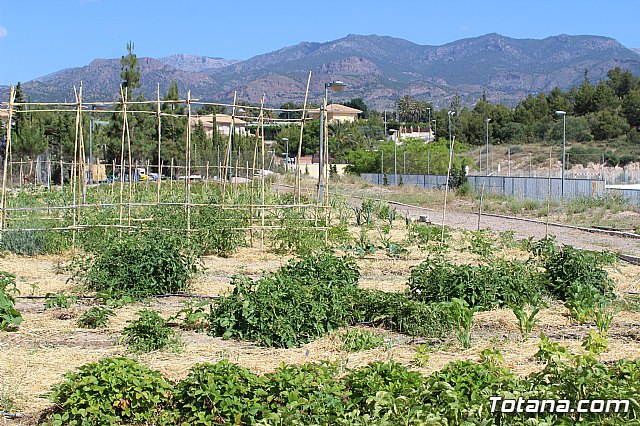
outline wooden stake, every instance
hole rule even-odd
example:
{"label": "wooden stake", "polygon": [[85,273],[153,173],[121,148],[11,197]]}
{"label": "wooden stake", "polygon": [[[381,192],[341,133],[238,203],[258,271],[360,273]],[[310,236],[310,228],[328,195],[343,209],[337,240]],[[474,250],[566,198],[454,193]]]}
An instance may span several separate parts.
{"label": "wooden stake", "polygon": [[190,235],[191,223],[191,182],[190,178],[191,174],[191,96],[190,89],[187,93],[187,121],[186,144],[186,169],[185,173],[186,187],[186,195],[185,199],[187,219],[187,227],[186,231],[188,239]]}
{"label": "wooden stake", "polygon": [[158,136],[158,148],[157,157],[158,161],[157,196],[157,202],[160,203],[161,179],[162,174],[161,155],[161,120],[160,97],[160,90],[159,83],[157,83],[157,109],[156,111],[157,115],[158,131],[157,129]]}
{"label": "wooden stake", "polygon": [[124,183],[124,162],[125,140],[125,125],[127,121],[127,117],[126,112],[127,106],[126,91],[123,90],[121,85],[120,90],[122,102],[122,108],[123,120],[121,136],[121,147],[120,170],[120,194],[119,217],[119,225],[122,226],[123,217],[124,209],[123,199]]}
{"label": "wooden stake", "polygon": [[445,185],[444,199],[443,206],[442,226],[441,233],[441,246],[444,246],[444,237],[445,231],[446,213],[447,197],[448,191],[450,174],[452,165],[453,151],[455,141],[455,137],[452,139],[447,172],[447,179]]}
{"label": "wooden stake", "polygon": [[11,134],[13,114],[13,105],[15,97],[15,90],[13,84],[10,88],[8,116],[8,121],[6,131],[6,138],[4,162],[2,185],[2,193],[0,199],[0,237],[2,237],[2,231],[4,230],[6,219],[5,207],[6,199],[7,173],[9,164],[9,154],[11,143]]}
{"label": "wooden stake", "polygon": [[297,204],[301,204],[301,169],[300,171],[301,153],[304,127],[306,115],[306,110],[309,91],[312,72],[310,70],[308,77],[302,113],[300,134],[296,160],[296,178],[295,182],[296,188],[296,198]]}

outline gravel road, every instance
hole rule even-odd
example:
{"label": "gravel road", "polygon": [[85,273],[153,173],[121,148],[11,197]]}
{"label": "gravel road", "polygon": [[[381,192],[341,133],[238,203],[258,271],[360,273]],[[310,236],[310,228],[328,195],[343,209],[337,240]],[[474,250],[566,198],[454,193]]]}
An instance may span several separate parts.
{"label": "gravel road", "polygon": [[[548,231],[549,235],[555,235],[559,243],[571,245],[575,247],[593,250],[610,250],[634,256],[640,256],[640,238],[633,238],[610,235],[599,232],[593,232],[549,224]],[[482,214],[480,225],[481,229],[489,228],[498,232],[514,230],[516,238],[526,238],[533,237],[537,239],[545,237],[546,225],[540,222],[515,218],[498,217]],[[448,227],[476,230],[478,225],[478,213],[456,211],[447,211],[445,222]],[[442,211],[412,206],[397,205],[397,210],[416,219],[426,214],[431,222],[438,225],[442,225]]]}

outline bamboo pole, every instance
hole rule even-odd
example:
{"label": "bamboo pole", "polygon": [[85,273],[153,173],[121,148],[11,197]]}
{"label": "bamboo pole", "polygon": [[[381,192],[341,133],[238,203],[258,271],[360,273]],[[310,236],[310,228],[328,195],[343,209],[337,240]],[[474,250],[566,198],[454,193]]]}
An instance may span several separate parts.
{"label": "bamboo pole", "polygon": [[120,196],[119,221],[119,225],[123,226],[122,225],[124,210],[123,198],[124,186],[124,166],[125,136],[125,126],[127,119],[127,106],[126,91],[123,90],[121,85],[120,91],[122,102],[122,108],[123,120],[121,136],[121,145],[120,168]]}
{"label": "bamboo pole", "polygon": [[300,171],[301,154],[303,138],[303,134],[306,115],[306,110],[309,91],[312,72],[310,70],[308,78],[303,106],[301,119],[300,134],[298,147],[296,161],[296,178],[295,182],[296,188],[296,196],[295,200],[300,204],[301,194],[301,169]]}
{"label": "bamboo pole", "polygon": [[[133,196],[133,190],[136,180],[134,176],[133,164],[132,160],[131,145],[130,131],[129,127],[128,120],[125,113],[125,124],[127,143],[129,174],[128,196],[127,205],[127,222],[130,227],[131,223],[131,203]],[[135,172],[137,175],[137,170]]]}
{"label": "bamboo pole", "polygon": [[[223,184],[222,197],[224,202],[226,194],[226,181],[229,176],[229,167],[233,166],[229,162],[229,156],[232,148],[231,146],[233,134],[235,130],[235,117],[236,109],[237,93],[238,92],[234,91],[234,98],[232,110],[231,121],[229,129],[229,134],[227,146],[225,153],[225,158],[224,177]],[[231,182],[228,183],[231,184]]]}
{"label": "bamboo pole", "polygon": [[261,186],[261,249],[265,248],[264,247],[264,241],[265,235],[264,231],[265,219],[265,207],[266,202],[265,193],[265,149],[264,126],[264,115],[260,124],[261,132],[261,172],[260,171],[261,179],[260,178]]}
{"label": "bamboo pole", "polygon": [[158,145],[157,160],[158,158],[157,196],[157,202],[160,203],[161,181],[162,172],[161,155],[161,120],[160,97],[160,87],[158,82],[157,84],[157,111],[157,120],[158,128],[157,126]]}
{"label": "bamboo pole", "polygon": [[455,140],[454,136],[451,143],[447,173],[447,179],[445,185],[444,199],[443,206],[442,224],[441,235],[441,246],[444,246],[444,239],[445,229],[446,215],[447,197],[449,186],[449,182],[451,169],[452,165],[453,151]]}
{"label": "bamboo pole", "polygon": [[185,173],[186,197],[185,197],[187,220],[187,230],[186,228],[187,239],[190,235],[191,221],[191,146],[191,93],[189,89],[187,93],[187,121],[186,144],[186,168]]}
{"label": "bamboo pole", "polygon": [[[255,171],[258,151],[258,143],[261,138],[262,129],[260,126],[264,120],[264,107],[265,95],[264,92],[261,101],[261,107],[258,118],[259,122],[256,131],[256,136],[255,140],[253,157],[252,168],[254,175],[255,175]],[[255,176],[251,178],[251,186],[250,195],[251,199],[250,216],[250,226],[253,226],[254,216],[254,188]],[[251,230],[250,235],[250,246],[253,247],[253,233]]]}
{"label": "bamboo pole", "polygon": [[13,116],[13,105],[15,98],[15,90],[13,85],[11,85],[10,90],[8,113],[8,121],[6,131],[6,139],[4,161],[2,185],[2,191],[0,199],[0,238],[2,237],[2,233],[4,229],[4,225],[6,220],[5,207],[6,209],[6,197],[7,175],[9,158],[9,154],[11,143],[11,132]]}
{"label": "bamboo pole", "polygon": [[74,143],[74,155],[72,165],[71,187],[73,194],[73,204],[75,208],[72,217],[72,225],[74,229],[72,233],[72,249],[75,248],[75,241],[76,233],[75,228],[77,224],[77,203],[78,181],[79,174],[78,173],[79,141],[81,114],[81,102],[75,86],[74,87],[74,92],[76,100],[76,117]]}

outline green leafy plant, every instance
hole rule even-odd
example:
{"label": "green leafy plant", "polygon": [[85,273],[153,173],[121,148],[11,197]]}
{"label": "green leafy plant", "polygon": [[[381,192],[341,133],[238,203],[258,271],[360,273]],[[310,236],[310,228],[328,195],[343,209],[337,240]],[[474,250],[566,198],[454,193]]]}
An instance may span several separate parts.
{"label": "green leafy plant", "polygon": [[541,333],[540,336],[540,342],[538,347],[538,351],[534,355],[534,359],[545,362],[551,361],[555,359],[567,358],[571,357],[571,354],[566,347],[561,345],[556,342],[552,342],[548,337]]}
{"label": "green leafy plant", "polygon": [[0,243],[0,249],[7,250],[18,255],[33,256],[47,252],[47,240],[46,236],[43,232],[16,230],[5,230],[3,233],[3,237]]}
{"label": "green leafy plant", "polygon": [[134,299],[155,295],[177,293],[186,289],[190,278],[196,271],[199,263],[196,257],[188,252],[181,251],[180,243],[165,234],[151,235],[127,235],[120,239],[105,242],[102,248],[89,265],[84,265],[78,271],[77,277],[91,289],[101,292],[106,292],[113,296],[127,295]]}
{"label": "green leafy plant", "polygon": [[579,324],[583,324],[594,317],[594,312],[600,304],[606,302],[604,296],[599,293],[598,289],[589,284],[585,284],[581,282],[574,282],[568,286],[566,297],[564,305],[569,311],[570,316],[576,320]]}
{"label": "green leafy plant", "polygon": [[211,334],[224,337],[251,340],[265,346],[288,347],[298,346],[347,325],[352,316],[350,305],[357,288],[359,271],[353,259],[347,257],[339,258],[329,252],[323,251],[302,256],[299,260],[294,259],[275,273],[262,278],[256,282],[248,278],[234,277],[233,282],[235,286],[232,294],[216,300],[212,306],[209,322]]}
{"label": "green leafy plant", "polygon": [[384,344],[384,337],[376,333],[370,331],[357,328],[350,328],[345,332],[339,334],[339,337],[342,342],[342,350],[349,352],[355,352],[372,349],[380,347]]}
{"label": "green leafy plant", "polygon": [[414,364],[419,367],[424,367],[428,362],[430,358],[431,349],[429,345],[425,344],[418,344],[416,348],[413,359]]}
{"label": "green leafy plant", "polygon": [[496,250],[495,244],[493,242],[493,238],[489,232],[485,230],[478,231],[470,231],[470,245],[469,250],[473,253],[479,255],[483,257],[491,257]]}
{"label": "green leafy plant", "polygon": [[425,261],[411,269],[411,273],[408,283],[408,293],[414,299],[429,303],[436,302],[447,302],[455,298],[462,299],[471,306],[486,310],[496,307],[527,304],[537,304],[541,299],[543,294],[538,284],[537,272],[532,264],[519,261],[495,260],[489,264],[471,265],[458,265],[440,256],[436,256]]}
{"label": "green leafy plant", "polygon": [[479,307],[470,307],[465,300],[454,298],[449,302],[442,302],[444,309],[448,310],[456,328],[458,341],[462,344],[463,348],[467,349],[471,347],[471,330],[473,322],[473,317],[478,308]]}
{"label": "green leafy plant", "polygon": [[145,309],[139,312],[139,318],[133,321],[128,321],[128,325],[124,328],[123,333],[124,341],[132,352],[141,353],[148,352],[170,348],[178,348],[179,342],[174,330],[167,326],[166,321],[155,311],[150,311]]}
{"label": "green leafy plant", "polygon": [[78,326],[84,328],[94,329],[99,328],[106,328],[108,323],[109,317],[114,315],[114,312],[108,308],[96,306],[91,308],[84,313],[80,317],[77,321]]}
{"label": "green leafy plant", "polygon": [[519,329],[522,337],[525,342],[529,338],[533,328],[539,321],[536,317],[542,307],[537,305],[534,305],[528,314],[521,306],[513,306],[512,310],[518,321]]}
{"label": "green leafy plant", "polygon": [[591,330],[588,336],[584,340],[581,346],[590,353],[594,355],[597,355],[605,351],[608,347],[608,341],[601,333],[594,330]]}
{"label": "green leafy plant", "polygon": [[56,404],[49,419],[53,425],[80,425],[123,424],[127,423],[140,424],[157,424],[164,408],[168,403],[173,385],[156,372],[128,358],[106,358],[94,363],[87,364],[79,368],[77,372],[67,372],[63,382],[53,387],[50,399]]}
{"label": "green leafy plant", "polygon": [[44,309],[46,310],[56,308],[70,308],[73,304],[77,303],[77,296],[68,296],[63,294],[47,293],[45,296],[45,302]]}
{"label": "green leafy plant", "polygon": [[614,307],[609,303],[601,299],[596,309],[593,310],[593,320],[601,336],[606,335],[616,314],[619,312],[619,308]]}
{"label": "green leafy plant", "polygon": [[15,275],[4,271],[0,271],[0,330],[5,330],[19,326],[23,320],[22,316],[19,311],[15,308],[15,295],[20,294],[16,286]]}
{"label": "green leafy plant", "polygon": [[195,302],[190,300],[183,302],[184,307],[177,312],[175,316],[171,317],[168,321],[183,319],[180,324],[180,328],[186,330],[203,330],[207,328],[208,324],[207,322],[209,314],[205,308],[211,306],[211,302],[207,301],[197,301]]}
{"label": "green leafy plant", "polygon": [[263,380],[249,370],[223,360],[214,364],[197,364],[190,369],[188,376],[177,385],[175,391],[175,408],[176,420],[174,424],[207,425],[216,424],[252,424],[262,417],[264,409],[263,400]]}

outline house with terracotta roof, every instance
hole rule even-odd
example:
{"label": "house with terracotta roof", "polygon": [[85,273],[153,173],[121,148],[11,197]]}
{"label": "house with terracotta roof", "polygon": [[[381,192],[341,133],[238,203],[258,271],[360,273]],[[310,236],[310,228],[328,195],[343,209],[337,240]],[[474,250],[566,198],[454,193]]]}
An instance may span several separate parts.
{"label": "house with terracotta roof", "polygon": [[[336,122],[354,122],[362,111],[360,110],[343,105],[337,104],[328,104],[327,107],[327,119],[329,123]],[[319,119],[320,113],[320,109],[313,109],[309,110],[309,114],[312,119]]]}
{"label": "house with terracotta roof", "polygon": [[[232,116],[225,114],[215,114],[215,122],[218,133],[227,136],[231,133]],[[191,125],[193,130],[197,126],[198,122],[201,122],[208,137],[212,137],[213,133],[213,121],[211,115],[199,116],[191,116]],[[233,126],[235,135],[245,136],[248,134],[247,127],[247,122],[241,119],[236,117]]]}

